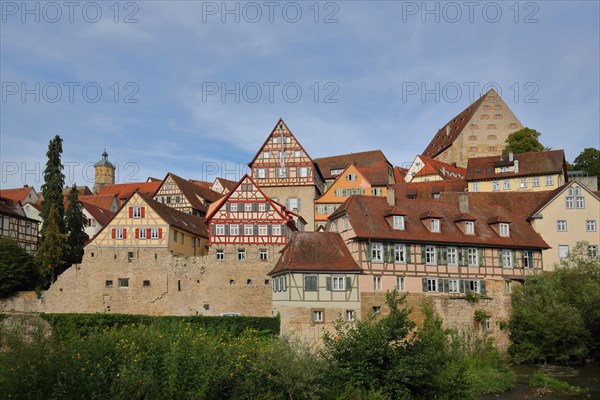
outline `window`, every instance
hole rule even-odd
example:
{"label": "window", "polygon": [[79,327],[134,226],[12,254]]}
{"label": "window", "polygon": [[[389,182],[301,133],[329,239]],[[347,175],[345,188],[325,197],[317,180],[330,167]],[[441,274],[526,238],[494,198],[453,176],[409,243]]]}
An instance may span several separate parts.
{"label": "window", "polygon": [[267,159],[270,158],[271,158],[271,153],[269,152],[264,152],[263,154],[263,158]]}
{"label": "window", "polygon": [[483,108],[485,110],[489,110],[490,108],[490,106],[488,105],[484,105]]}
{"label": "window", "polygon": [[244,225],[244,236],[252,236],[253,234],[253,225]]}
{"label": "window", "polygon": [[399,230],[404,230],[404,216],[393,216],[393,225],[394,229]]}
{"label": "window", "polygon": [[242,261],[246,260],[246,250],[244,249],[238,249],[237,252],[237,259],[238,261]]}
{"label": "window", "polygon": [[287,168],[278,168],[276,169],[277,177],[280,178],[287,178],[288,174],[288,172]]}
{"label": "window", "polygon": [[313,317],[313,321],[317,323],[322,322],[323,322],[323,311],[321,310],[317,310],[312,312]]}
{"label": "window", "polygon": [[540,181],[539,177],[533,177],[532,180],[532,187],[540,187]]}
{"label": "window", "polygon": [[346,174],[345,179],[346,177],[346,181],[356,181],[357,179],[357,175],[355,174],[353,174],[349,173],[351,174]]}
{"label": "window", "polygon": [[501,259],[502,267],[507,268],[512,268],[513,266],[513,257],[512,250],[501,250]]}
{"label": "window", "polygon": [[503,189],[506,190],[510,190],[511,186],[510,184],[510,180],[504,180],[503,183]]}
{"label": "window", "polygon": [[129,286],[129,278],[118,278],[118,284],[119,288],[128,288]]}
{"label": "window", "polygon": [[[225,226],[221,224],[217,224],[215,228],[215,234],[218,235],[224,235],[225,233]],[[175,241],[177,240],[177,236],[175,236],[175,240]],[[175,235],[177,234],[176,230],[175,232]]]}
{"label": "window", "polygon": [[496,125],[494,124],[488,124],[487,128],[490,130],[492,130],[496,129]]}
{"label": "window", "polygon": [[594,258],[598,257],[598,246],[596,245],[588,245],[588,256],[592,258]]}
{"label": "window", "polygon": [[509,128],[511,129],[515,129],[517,128],[517,124],[515,123],[511,123],[510,125],[509,123]]}
{"label": "window", "polygon": [[449,279],[448,282],[448,292],[451,293],[459,293],[460,291],[460,281],[457,279]]}
{"label": "window", "polygon": [[338,175],[342,173],[343,171],[343,169],[331,169],[330,171],[331,175]]}
{"label": "window", "polygon": [[494,119],[498,120],[502,119],[502,114],[495,114],[494,117]]}
{"label": "window", "polygon": [[508,281],[508,280],[504,282],[505,284],[505,292],[506,294],[510,294],[511,292],[511,281]]}
{"label": "window", "polygon": [[597,228],[596,227],[596,220],[587,220],[586,223],[586,231],[589,232],[596,232]]}
{"label": "window", "polygon": [[238,210],[238,203],[229,203],[229,210],[233,212],[237,212]]}
{"label": "window", "polygon": [[325,212],[325,206],[323,204],[319,204],[318,206],[317,204],[317,214],[324,214]]}
{"label": "window", "polygon": [[553,186],[554,184],[553,176],[546,176],[545,181],[545,185],[548,186]]}
{"label": "window", "polygon": [[574,208],[574,198],[572,197],[566,197],[565,200],[565,204],[568,209]]}
{"label": "window", "polygon": [[492,185],[493,191],[499,191],[500,187],[500,185],[499,181],[494,181]]}
{"label": "window", "polygon": [[342,197],[343,195],[343,190],[341,189],[335,189],[334,192],[334,196],[337,197]]}
{"label": "window", "polygon": [[520,178],[519,185],[520,188],[527,188],[528,186],[527,182],[527,178]]}
{"label": "window", "polygon": [[405,277],[397,277],[397,287],[398,291],[404,291],[406,290],[405,285]]}
{"label": "window", "polygon": [[478,249],[474,248],[468,248],[467,253],[467,257],[468,265],[471,266],[475,266],[479,265],[478,254]]}
{"label": "window", "polygon": [[447,261],[448,265],[458,265],[458,249],[455,247],[448,247],[447,250]]}
{"label": "window", "polygon": [[372,308],[372,312],[375,314],[377,314],[381,313],[381,306],[373,306]]}
{"label": "window", "polygon": [[433,218],[430,221],[430,228],[431,232],[440,232],[440,223],[439,219]]}
{"label": "window", "polygon": [[469,292],[478,293],[480,293],[480,281],[478,280],[467,280],[466,282],[465,280],[466,287]]}
{"label": "window", "polygon": [[135,207],[132,207],[132,214],[133,218],[141,218],[141,207],[137,206],[133,206]]}
{"label": "window", "polygon": [[487,114],[482,114],[480,117],[481,120],[487,120],[489,119],[489,115]]}
{"label": "window", "polygon": [[259,202],[258,207],[259,212],[263,212],[266,211],[266,203],[260,203]]}
{"label": "window", "polygon": [[380,276],[374,276],[373,279],[374,290],[376,291],[380,291],[381,289],[381,281],[382,277]]}
{"label": "window", "polygon": [[569,246],[567,245],[559,245],[558,248],[558,252],[559,258],[564,258],[568,257],[569,253]]}
{"label": "window", "polygon": [[580,189],[579,187],[570,187],[568,190],[569,197],[570,196],[579,196],[581,194]]}
{"label": "window", "polygon": [[374,196],[380,196],[382,192],[381,188],[371,188],[371,194]]}
{"label": "window", "polygon": [[235,224],[229,226],[229,233],[231,236],[235,236],[239,235],[239,225]]}
{"label": "window", "polygon": [[224,259],[224,250],[222,249],[217,249],[216,252],[216,260],[219,261],[223,261]]}
{"label": "window", "polygon": [[383,247],[382,243],[372,243],[371,248],[371,260],[375,262],[382,262],[383,260]]}
{"label": "window", "polygon": [[328,204],[327,207],[327,214],[329,214],[333,213],[335,209],[333,204]]}
{"label": "window", "polygon": [[557,220],[557,231],[560,232],[566,232],[567,230],[567,221],[565,220]]}
{"label": "window", "polygon": [[472,191],[474,192],[478,192],[478,182],[472,182]]}
{"label": "window", "polygon": [[438,290],[438,279],[436,278],[426,278],[426,288],[428,292],[437,292]]}
{"label": "window", "polygon": [[524,250],[523,252],[522,250],[522,267],[525,268],[532,268],[534,260],[533,259],[533,251],[528,250]]}
{"label": "window", "polygon": [[124,237],[124,232],[123,228],[116,228],[115,233],[115,238],[118,239],[123,239]]}
{"label": "window", "polygon": [[143,280],[143,287],[150,287],[151,285],[151,284],[150,280]]}
{"label": "window", "polygon": [[470,235],[474,234],[474,222],[472,221],[465,221],[465,233]]}
{"label": "window", "polygon": [[158,239],[159,237],[159,228],[151,228],[151,239]]}
{"label": "window", "polygon": [[407,261],[406,245],[404,244],[395,244],[395,261],[401,263],[406,263]]}
{"label": "window", "polygon": [[147,239],[147,229],[142,228],[137,231],[139,232],[138,234],[140,239]]}
{"label": "window", "polygon": [[585,204],[584,197],[576,197],[575,199],[576,203],[575,207],[580,209],[585,208]]}
{"label": "window", "polygon": [[318,289],[318,279],[317,275],[305,275],[304,278],[304,290],[307,291],[317,291]]}
{"label": "window", "polygon": [[477,136],[475,135],[470,135],[469,137],[468,135],[468,140],[472,141],[476,141],[477,140]]}
{"label": "window", "polygon": [[335,291],[342,291],[346,290],[345,285],[345,276],[334,275],[333,277],[332,275],[332,290]]}
{"label": "window", "polygon": [[507,223],[501,223],[500,222],[499,227],[500,236],[504,237],[508,237],[509,235],[509,224]]}
{"label": "window", "polygon": [[471,130],[477,130],[478,128],[477,124],[471,124]]}
{"label": "window", "polygon": [[301,151],[296,150],[293,152],[293,156],[296,158],[300,158],[302,156]]}
{"label": "window", "polygon": [[114,287],[113,286],[113,281],[111,280],[106,280],[105,283],[105,287],[110,288]]}
{"label": "window", "polygon": [[478,149],[474,146],[472,146],[469,148],[469,152],[476,152],[477,150]]}
{"label": "window", "polygon": [[288,199],[289,205],[289,209],[293,211],[300,211],[300,203],[299,198],[290,198]]}
{"label": "window", "polygon": [[268,250],[266,249],[259,249],[259,259],[262,261],[267,261],[268,259]]}
{"label": "window", "polygon": [[267,176],[267,170],[265,169],[256,169],[256,178],[263,179],[265,179]]}
{"label": "window", "polygon": [[355,319],[355,311],[353,310],[346,310],[345,314],[346,316],[346,321],[354,321]]}
{"label": "window", "polygon": [[493,134],[491,134],[487,136],[488,140],[496,140],[497,138],[497,136]]}
{"label": "window", "polygon": [[252,203],[245,203],[244,206],[244,211],[247,212],[251,212],[252,210]]}
{"label": "window", "polygon": [[276,236],[280,236],[281,234],[281,225],[272,225],[272,235]]}
{"label": "window", "polygon": [[501,108],[501,106],[497,104],[496,106],[495,104],[495,109],[498,110],[502,109]]}
{"label": "window", "polygon": [[267,234],[267,226],[265,225],[259,225],[258,228],[258,234],[261,236],[266,236]]}
{"label": "window", "polygon": [[436,247],[434,246],[426,246],[425,249],[425,263],[428,265],[434,265],[437,263],[436,260]]}
{"label": "window", "polygon": [[342,231],[344,231],[348,230],[348,220],[347,216],[344,216],[342,219]]}

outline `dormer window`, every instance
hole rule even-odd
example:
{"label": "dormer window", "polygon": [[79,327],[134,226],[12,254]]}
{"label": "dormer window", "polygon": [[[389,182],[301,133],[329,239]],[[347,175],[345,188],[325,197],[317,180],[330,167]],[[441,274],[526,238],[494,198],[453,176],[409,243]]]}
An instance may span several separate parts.
{"label": "dormer window", "polygon": [[509,235],[509,224],[507,223],[501,223],[500,222],[499,227],[500,236],[504,237],[508,237]]}
{"label": "dormer window", "polygon": [[474,222],[472,221],[465,221],[465,234],[473,235],[474,233]]}
{"label": "dormer window", "polygon": [[405,229],[404,220],[404,216],[399,216],[395,215],[397,216],[393,216],[393,228],[396,230],[403,230]]}
{"label": "dormer window", "polygon": [[435,219],[430,219],[430,231],[433,232],[440,232],[440,221],[441,220],[433,218]]}

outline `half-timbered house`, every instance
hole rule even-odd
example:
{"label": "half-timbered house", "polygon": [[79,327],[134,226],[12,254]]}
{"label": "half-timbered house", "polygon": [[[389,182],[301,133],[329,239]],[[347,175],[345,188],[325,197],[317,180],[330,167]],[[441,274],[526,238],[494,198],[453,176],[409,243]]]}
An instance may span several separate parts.
{"label": "half-timbered house", "polygon": [[154,195],[155,200],[179,211],[198,216],[205,217],[209,206],[223,195],[213,191],[207,186],[184,179],[172,173],[168,173]]}
{"label": "half-timbered house", "polygon": [[12,238],[24,249],[29,253],[35,253],[38,248],[38,221],[27,217],[21,207],[21,203],[13,201],[4,197],[0,197],[0,237],[8,237]]}
{"label": "half-timbered house", "polygon": [[310,156],[293,134],[281,118],[249,164],[251,171],[252,177],[261,188],[264,193],[279,203],[285,204],[286,208],[300,215],[307,221],[308,229],[312,230],[314,225],[314,200],[323,193],[323,179]]}

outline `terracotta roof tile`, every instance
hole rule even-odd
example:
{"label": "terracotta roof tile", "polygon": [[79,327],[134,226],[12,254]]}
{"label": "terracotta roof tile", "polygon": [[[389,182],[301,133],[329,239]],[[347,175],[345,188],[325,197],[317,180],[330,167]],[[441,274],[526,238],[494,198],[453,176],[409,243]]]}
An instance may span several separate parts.
{"label": "terracotta roof tile", "polygon": [[318,167],[321,173],[325,179],[335,179],[337,175],[332,175],[331,170],[345,170],[349,165],[354,164],[371,184],[379,186],[388,184],[389,177],[388,173],[388,169],[391,165],[381,150],[368,151],[318,158],[314,160]]}
{"label": "terracotta roof tile", "polygon": [[177,185],[194,209],[200,210],[205,212],[208,210],[208,206],[203,203],[199,198],[200,197],[209,203],[212,203],[222,197],[222,194],[213,191],[207,187],[203,186],[182,178],[172,173],[168,173],[163,182],[170,176]]}
{"label": "terracotta roof tile", "polygon": [[112,194],[105,195],[87,195],[79,196],[79,200],[86,203],[91,204],[97,207],[107,210],[111,210],[114,204],[118,207],[119,205],[117,201],[115,203],[116,195]]}
{"label": "terracotta roof tile", "polygon": [[79,201],[82,205],[94,218],[101,226],[105,226],[113,217],[115,213],[92,204],[83,201]]}
{"label": "terracotta roof tile", "polygon": [[150,197],[138,192],[138,193],[153,210],[168,224],[182,230],[204,237],[208,237],[208,230],[204,218],[185,213],[158,202]]}
{"label": "terracotta roof tile", "polygon": [[467,171],[466,168],[459,167],[453,164],[445,163],[423,155],[418,157],[425,163],[425,167],[418,172],[415,176],[418,176],[434,174],[438,174],[445,179],[465,179],[467,175]]}
{"label": "terracotta roof tile", "polygon": [[26,202],[26,198],[29,193],[33,187],[25,186],[20,188],[6,189],[0,189],[0,197],[2,197],[13,200],[19,202],[24,203]]}
{"label": "terracotta roof tile", "polygon": [[[470,204],[469,212],[475,219],[475,235],[465,235],[454,221],[454,217],[460,213],[458,202],[422,201],[404,200],[396,205],[408,211],[405,217],[405,230],[394,230],[386,220],[384,216],[389,206],[385,198],[373,196],[352,196],[341,205],[328,219],[332,220],[346,213],[357,238],[376,240],[391,240],[417,242],[430,242],[465,245],[519,248],[549,248],[547,244],[525,219],[521,218],[498,206],[489,204],[483,206]],[[493,216],[512,220],[509,237],[500,237],[488,223],[488,219]],[[424,214],[432,211],[440,216],[440,233],[430,232],[426,224],[419,219]]]}
{"label": "terracotta roof tile", "polygon": [[394,180],[396,183],[400,183],[405,181],[405,178],[408,172],[408,170],[409,169],[397,166],[393,167]]}
{"label": "terracotta roof tile", "polygon": [[417,199],[429,200],[433,198],[433,194],[448,192],[454,192],[461,193],[465,192],[468,186],[466,181],[462,180],[443,180],[441,181],[418,182],[402,183],[397,183],[393,185],[396,201],[397,203],[407,198],[408,195],[413,196]]}
{"label": "terracotta roof tile", "polygon": [[106,185],[102,187],[99,191],[98,195],[116,195],[118,200],[124,200],[128,198],[136,191],[143,194],[147,196],[153,196],[162,183],[162,181],[154,181],[152,182],[143,182],[127,183]]}
{"label": "terracotta roof tile", "polygon": [[340,234],[331,232],[294,232],[290,240],[280,252],[281,256],[273,269],[269,273],[269,275],[275,275],[279,273],[295,271],[317,272],[319,271],[360,273],[361,270],[349,251]]}
{"label": "terracotta roof tile", "polygon": [[509,156],[493,156],[487,157],[469,158],[467,166],[467,181],[476,181],[480,180],[509,178],[516,177],[555,174],[561,174],[565,173],[566,167],[564,152],[563,150],[546,151],[514,154],[514,160],[518,162],[518,172],[512,172],[496,173],[494,168],[505,166],[514,166],[514,161],[509,161]]}

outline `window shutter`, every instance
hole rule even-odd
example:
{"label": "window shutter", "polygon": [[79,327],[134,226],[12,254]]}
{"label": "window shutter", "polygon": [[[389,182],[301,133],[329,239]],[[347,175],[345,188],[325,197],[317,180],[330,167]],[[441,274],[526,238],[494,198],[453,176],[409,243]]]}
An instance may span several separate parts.
{"label": "window shutter", "polygon": [[483,249],[478,249],[478,258],[479,266],[483,266],[484,264]]}
{"label": "window shutter", "polygon": [[111,232],[111,236],[113,240],[114,239],[116,238],[116,230],[114,227]]}
{"label": "window shutter", "polygon": [[485,280],[481,280],[480,283],[480,293],[483,295],[487,294],[486,293],[486,285]]}
{"label": "window shutter", "polygon": [[528,250],[529,256],[529,268],[533,269],[535,265],[534,260],[534,252],[532,250]]}
{"label": "window shutter", "polygon": [[301,209],[301,198],[297,198],[297,208],[299,212]]}
{"label": "window shutter", "polygon": [[258,203],[252,203],[252,210],[255,212],[259,211],[258,210]]}
{"label": "window shutter", "polygon": [[465,293],[465,284],[464,280],[459,280],[459,292],[461,293]]}
{"label": "window shutter", "polygon": [[224,231],[225,231],[225,235],[229,235],[230,231],[230,229],[229,224],[225,224]]}
{"label": "window shutter", "polygon": [[516,252],[514,249],[512,252],[512,260],[513,268],[517,267],[516,260]]}
{"label": "window shutter", "polygon": [[145,207],[141,207],[141,218],[145,218]]}
{"label": "window shutter", "polygon": [[385,243],[382,247],[383,247],[382,252],[383,250],[383,262],[388,262],[388,256],[389,250],[388,252],[389,243]]}
{"label": "window shutter", "polygon": [[436,246],[436,264],[439,265],[441,264],[441,250],[440,248]]}
{"label": "window shutter", "polygon": [[346,277],[346,283],[345,290],[347,291],[351,291],[352,289],[352,277]]}
{"label": "window shutter", "polygon": [[287,233],[287,227],[284,223],[284,225],[282,225],[281,231],[283,236],[285,236]]}
{"label": "window shutter", "polygon": [[428,291],[427,288],[428,290],[427,283],[427,278],[422,278],[422,290],[423,292],[427,292]]}
{"label": "window shutter", "polygon": [[371,248],[371,244],[367,243],[365,245],[365,260],[368,262],[372,261],[371,260],[372,255]]}
{"label": "window shutter", "polygon": [[449,292],[449,280],[447,279],[443,279],[441,280],[442,286],[442,291],[445,292]]}
{"label": "window shutter", "polygon": [[158,234],[159,239],[162,239],[163,235],[162,228],[159,228],[159,236]]}
{"label": "window shutter", "polygon": [[285,200],[285,208],[288,209],[289,209],[289,200],[287,197]]}
{"label": "window shutter", "polygon": [[411,255],[410,250],[411,246],[410,244],[406,244],[405,246],[406,262],[406,263],[410,263],[411,261]]}
{"label": "window shutter", "polygon": [[132,218],[133,216],[133,207],[128,207],[128,210],[129,218]]}
{"label": "window shutter", "polygon": [[326,277],[326,290],[327,290],[331,291],[331,277]]}
{"label": "window shutter", "polygon": [[265,210],[268,211],[270,211],[270,204],[268,201],[265,206]]}
{"label": "window shutter", "polygon": [[126,239],[127,237],[127,230],[125,227],[123,230],[123,239]]}
{"label": "window shutter", "polygon": [[441,255],[442,259],[441,260],[441,264],[446,265],[448,265],[447,248],[448,247],[443,247],[441,250]]}
{"label": "window shutter", "polygon": [[395,244],[391,244],[390,246],[389,255],[389,262],[391,263],[395,263],[396,258],[395,253]]}
{"label": "window shutter", "polygon": [[421,245],[421,262],[422,264],[426,264],[426,253],[425,251],[426,247],[425,245]]}
{"label": "window shutter", "polygon": [[151,238],[151,228],[147,228],[146,231],[146,238],[149,239]]}
{"label": "window shutter", "polygon": [[463,249],[461,248],[457,248],[458,264],[459,266],[463,266]]}
{"label": "window shutter", "polygon": [[215,225],[213,224],[212,223],[210,227],[211,235],[215,235]]}
{"label": "window shutter", "polygon": [[230,211],[230,204],[231,203],[227,202],[225,204],[225,209],[226,211]]}
{"label": "window shutter", "polygon": [[268,225],[267,230],[268,235],[271,236],[272,234],[272,225]]}
{"label": "window shutter", "polygon": [[137,227],[135,230],[135,238],[138,239],[139,237],[139,230]]}
{"label": "window shutter", "polygon": [[498,266],[503,266],[502,259],[502,250],[498,250]]}
{"label": "window shutter", "polygon": [[253,225],[253,232],[255,236],[258,235],[258,225]]}
{"label": "window shutter", "polygon": [[525,260],[526,254],[529,252],[527,251],[522,251],[521,254],[521,268],[525,268]]}

